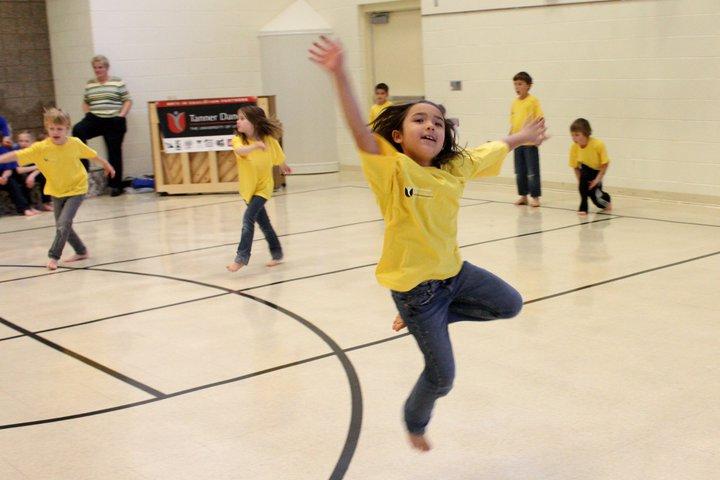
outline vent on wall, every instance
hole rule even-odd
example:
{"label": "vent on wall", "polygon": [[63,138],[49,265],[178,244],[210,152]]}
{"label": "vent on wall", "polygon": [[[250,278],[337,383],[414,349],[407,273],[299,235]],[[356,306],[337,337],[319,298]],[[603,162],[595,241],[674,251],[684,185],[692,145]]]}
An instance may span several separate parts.
{"label": "vent on wall", "polygon": [[390,13],[388,12],[375,12],[371,13],[371,24],[385,24],[389,23],[389,19]]}

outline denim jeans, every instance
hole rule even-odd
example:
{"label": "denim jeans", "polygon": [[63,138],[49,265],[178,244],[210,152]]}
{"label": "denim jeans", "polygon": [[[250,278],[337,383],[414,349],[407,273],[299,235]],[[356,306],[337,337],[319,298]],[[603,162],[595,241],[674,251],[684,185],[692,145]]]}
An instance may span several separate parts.
{"label": "denim jeans", "polygon": [[77,254],[82,255],[87,254],[87,249],[72,227],[73,220],[85,196],[85,194],[66,197],[52,197],[56,227],[56,235],[53,243],[49,250],[48,255],[51,259],[59,260],[66,243],[70,244]]}
{"label": "denim jeans", "polygon": [[535,146],[520,146],[515,149],[514,154],[514,162],[518,194],[522,196],[529,194],[532,198],[537,198],[541,196],[541,183],[538,148]]}
{"label": "denim jeans", "polygon": [[257,222],[269,245],[271,255],[274,260],[281,260],[283,256],[282,248],[265,209],[264,204],[268,201],[264,198],[259,196],[253,196],[247,206],[243,219],[241,239],[238,246],[235,262],[247,265],[250,258],[254,234],[255,222]]}
{"label": "denim jeans", "polygon": [[485,321],[515,317],[522,308],[522,298],[514,288],[493,274],[465,261],[460,272],[454,277],[444,280],[432,280],[424,282],[407,292],[392,291],[392,297],[402,318],[416,341],[424,357],[425,367],[404,406],[404,417],[408,431],[414,434],[423,434],[431,416],[436,400],[448,394],[452,387],[455,374],[455,364],[448,329],[448,324],[459,321]]}

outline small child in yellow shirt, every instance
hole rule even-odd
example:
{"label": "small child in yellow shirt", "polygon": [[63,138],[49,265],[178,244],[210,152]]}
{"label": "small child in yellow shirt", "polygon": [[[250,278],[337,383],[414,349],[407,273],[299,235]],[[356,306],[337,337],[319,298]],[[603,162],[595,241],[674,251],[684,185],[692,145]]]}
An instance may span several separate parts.
{"label": "small child in yellow shirt", "polygon": [[382,112],[384,110],[388,107],[393,105],[393,102],[388,100],[389,92],[389,86],[385,83],[380,83],[376,84],[374,91],[374,103],[371,107],[367,123],[372,124]]}
{"label": "small child in yellow shirt", "polygon": [[272,260],[265,265],[270,267],[278,265],[283,257],[282,247],[272,226],[264,205],[271,198],[273,190],[272,166],[279,166],[283,174],[288,174],[292,171],[285,163],[285,156],[278,141],[282,134],[282,124],[277,120],[266,116],[263,109],[255,105],[245,105],[238,110],[238,118],[236,124],[237,134],[231,142],[236,158],[238,170],[240,195],[247,205],[243,220],[241,237],[234,261],[226,267],[228,271],[235,272],[247,265],[250,259],[255,226],[256,221],[269,245]]}
{"label": "small child in yellow shirt", "polygon": [[[32,190],[36,185],[40,185],[41,195],[41,204],[38,206],[40,210],[49,211],[53,211],[53,207],[51,197],[44,192],[45,183],[45,178],[35,165],[28,166],[19,166],[16,171],[21,177],[27,189]],[[29,131],[25,130],[17,134],[17,145],[18,149],[24,149],[30,147],[35,141],[34,135]]]}
{"label": "small child in yellow shirt", "polygon": [[569,165],[574,171],[578,184],[581,199],[578,214],[584,217],[588,212],[588,196],[594,204],[605,212],[609,212],[612,208],[610,195],[602,189],[602,183],[609,165],[609,160],[604,143],[600,140],[591,136],[592,130],[588,120],[579,117],[569,126],[573,142],[569,154]]}
{"label": "small child in yellow shirt", "polygon": [[[540,163],[538,145],[526,144],[517,147],[514,152],[514,161],[517,189],[519,197],[514,204],[519,205],[528,205],[528,196],[530,196],[529,204],[533,207],[540,207],[541,186]],[[529,120],[539,119],[544,117],[539,100],[528,92],[533,84],[532,77],[526,72],[522,71],[513,76],[513,84],[517,97],[513,102],[511,107],[510,124],[511,122],[510,135],[518,133]]]}
{"label": "small child in yellow shirt", "polygon": [[37,168],[46,178],[45,193],[52,197],[56,226],[56,233],[54,241],[48,252],[49,260],[46,267],[50,270],[56,270],[65,244],[69,241],[76,254],[64,260],[64,262],[73,262],[89,258],[88,250],[72,227],[74,217],[88,190],[88,175],[80,159],[86,158],[101,164],[107,175],[113,177],[115,172],[112,166],[104,159],[99,157],[96,151],[90,148],[77,138],[68,136],[71,126],[71,121],[68,114],[58,108],[51,108],[44,112],[44,124],[49,137],[26,148],[0,155],[0,163],[9,163],[16,160],[21,166],[35,164]]}

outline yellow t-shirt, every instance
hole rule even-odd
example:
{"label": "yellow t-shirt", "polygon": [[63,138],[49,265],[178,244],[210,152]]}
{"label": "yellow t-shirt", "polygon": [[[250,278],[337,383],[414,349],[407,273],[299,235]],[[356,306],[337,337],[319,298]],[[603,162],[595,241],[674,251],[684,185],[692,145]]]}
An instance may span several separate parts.
{"label": "yellow t-shirt", "polygon": [[518,133],[529,118],[539,118],[544,116],[539,100],[532,95],[528,94],[526,98],[522,99],[516,98],[513,102],[511,108],[510,120],[511,126],[511,134]]}
{"label": "yellow t-shirt", "polygon": [[593,169],[598,170],[605,164],[609,163],[609,160],[604,142],[594,137],[590,137],[587,145],[583,149],[575,143],[572,144],[569,154],[569,166],[573,168],[578,168],[583,164]]}
{"label": "yellow t-shirt", "polygon": [[[266,146],[265,150],[257,149],[244,156],[236,155],[239,180],[239,191],[243,199],[248,203],[254,195],[260,196],[268,200],[271,198],[274,185],[272,171],[273,165],[281,165],[285,160],[285,155],[277,140],[271,136],[267,136],[262,139]],[[243,143],[241,137],[236,135],[232,140],[233,149],[247,146],[256,142]]]}
{"label": "yellow t-shirt", "polygon": [[469,156],[458,156],[440,168],[421,166],[407,156],[399,152],[383,138],[375,134],[381,152],[377,155],[360,151],[362,166],[366,178],[378,201],[385,224],[385,230],[382,255],[376,270],[376,276],[380,284],[395,291],[407,291],[424,281],[435,279],[443,280],[458,274],[462,265],[457,239],[457,219],[460,198],[464,190],[466,180],[475,177],[497,175],[509,150],[507,144],[499,141],[487,143],[477,148],[468,150]]}
{"label": "yellow t-shirt", "polygon": [[85,194],[88,190],[88,175],[80,160],[81,158],[90,159],[97,157],[97,152],[86,145],[79,139],[75,137],[67,137],[67,141],[61,145],[55,145],[50,138],[34,143],[30,147],[20,150],[16,153],[19,165],[35,164],[46,179],[46,184],[44,190],[45,194],[57,197],[65,197]]}
{"label": "yellow t-shirt", "polygon": [[368,123],[372,123],[382,112],[386,108],[393,105],[392,101],[387,101],[382,104],[373,104],[370,109],[369,118]]}

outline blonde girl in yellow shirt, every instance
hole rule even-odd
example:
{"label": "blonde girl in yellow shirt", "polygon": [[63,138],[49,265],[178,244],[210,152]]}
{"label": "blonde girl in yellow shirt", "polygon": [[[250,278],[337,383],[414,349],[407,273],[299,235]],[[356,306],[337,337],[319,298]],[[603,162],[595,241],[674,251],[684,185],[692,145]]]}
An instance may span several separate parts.
{"label": "blonde girl in yellow shirt", "polygon": [[282,126],[279,121],[267,117],[263,109],[255,105],[245,105],[238,110],[238,118],[236,123],[237,135],[233,138],[232,143],[237,162],[239,181],[239,191],[247,206],[243,219],[241,238],[234,261],[226,267],[228,271],[235,272],[249,263],[256,221],[269,245],[272,260],[265,265],[270,266],[278,265],[283,257],[282,248],[265,209],[264,205],[271,198],[273,189],[272,169],[274,165],[279,165],[283,173],[291,173],[291,169],[284,164],[285,156],[277,139],[282,136]]}
{"label": "blonde girl in yellow shirt", "polygon": [[49,260],[46,267],[50,270],[56,270],[65,244],[70,243],[76,254],[63,261],[72,262],[88,259],[89,255],[87,248],[72,227],[73,220],[88,190],[88,175],[80,159],[86,158],[101,164],[106,174],[112,178],[116,175],[113,167],[104,159],[99,157],[96,151],[90,148],[77,138],[68,136],[71,124],[69,115],[58,108],[51,108],[44,113],[44,123],[48,136],[45,140],[33,144],[28,148],[0,155],[0,164],[17,160],[21,166],[35,164],[46,180],[44,193],[51,196],[56,225],[56,233],[54,241],[48,252]]}
{"label": "blonde girl in yellow shirt", "polygon": [[379,283],[389,288],[402,320],[416,340],[425,360],[425,367],[405,404],[404,417],[410,443],[415,448],[425,452],[431,448],[425,434],[435,402],[451,390],[455,373],[454,359],[448,331],[449,324],[460,320],[481,321],[515,317],[522,308],[522,298],[514,288],[493,274],[461,259],[457,242],[457,218],[459,203],[466,181],[471,177],[497,175],[504,159],[511,149],[527,143],[540,144],[545,138],[544,119],[529,121],[518,133],[473,149],[464,150],[457,145],[452,124],[445,117],[444,108],[428,101],[391,106],[384,110],[373,124],[374,134],[363,121],[344,66],[344,54],[340,43],[322,36],[310,50],[311,59],[332,76],[345,117],[360,153],[363,171],[380,207],[385,223],[383,250],[376,272]]}

